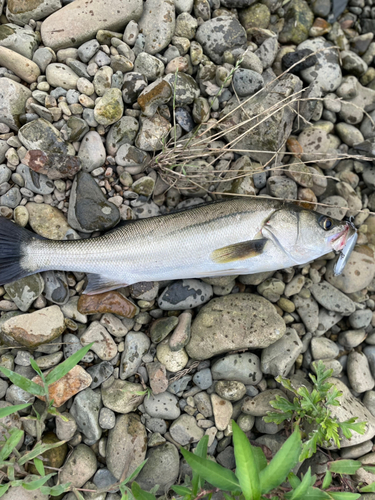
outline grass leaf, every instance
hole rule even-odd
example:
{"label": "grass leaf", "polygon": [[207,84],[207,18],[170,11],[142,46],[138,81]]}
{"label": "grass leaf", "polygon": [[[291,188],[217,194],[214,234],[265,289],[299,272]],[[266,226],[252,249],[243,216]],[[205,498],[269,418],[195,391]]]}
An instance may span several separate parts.
{"label": "grass leaf", "polygon": [[4,484],[0,485],[0,497],[2,497],[8,490],[10,486],[10,483],[6,483],[8,484]]}
{"label": "grass leaf", "polygon": [[44,465],[42,460],[38,458],[34,458],[33,462],[34,462],[35,467],[40,475],[41,476],[45,476],[45,472]]}
{"label": "grass leaf", "polygon": [[121,482],[121,485],[125,485],[135,479],[146,463],[148,459],[145,459],[133,472],[133,473]]}
{"label": "grass leaf", "polygon": [[90,349],[94,343],[91,343],[86,346],[77,351],[77,352],[68,358],[63,362],[51,370],[46,377],[46,384],[50,385],[56,382],[66,375],[70,370],[76,366]]}
{"label": "grass leaf", "polygon": [[10,379],[12,383],[29,393],[38,396],[45,396],[45,391],[43,387],[17,373],[14,372],[0,365],[0,370],[4,375]]}
{"label": "grass leaf", "polygon": [[375,482],[372,483],[359,489],[360,492],[375,492]]}
{"label": "grass leaf", "polygon": [[[208,440],[208,436],[203,436],[201,440],[199,441],[197,446],[194,452],[195,454],[196,455],[203,459],[206,459],[207,454]],[[192,480],[192,493],[194,497],[197,495],[198,491],[202,485],[204,481],[197,472],[193,471]]]}
{"label": "grass leaf", "polygon": [[156,496],[143,490],[141,488],[138,484],[134,481],[131,488],[133,494],[136,500],[156,500]]}
{"label": "grass leaf", "polygon": [[358,493],[344,492],[330,492],[330,496],[335,500],[356,500],[360,498],[362,496]]}
{"label": "grass leaf", "polygon": [[181,452],[187,462],[194,471],[195,471],[208,482],[214,486],[225,491],[238,491],[240,488],[238,480],[233,472],[208,459],[204,459],[182,448],[181,447]]}
{"label": "grass leaf", "polygon": [[329,468],[330,472],[342,474],[355,474],[355,473],[361,466],[361,462],[357,460],[345,459],[347,460],[338,460],[329,463]]}
{"label": "grass leaf", "polygon": [[310,466],[307,472],[303,478],[300,484],[295,488],[291,497],[290,500],[299,500],[304,498],[307,491],[310,487],[311,477],[311,469]]}
{"label": "grass leaf", "polygon": [[265,469],[260,472],[260,487],[263,495],[267,493],[278,486],[283,482],[290,471],[298,462],[298,460],[301,450],[301,435],[300,430],[296,427],[292,435],[285,442]]}
{"label": "grass leaf", "polygon": [[59,442],[51,444],[46,444],[42,443],[36,444],[36,445],[32,450],[28,452],[19,459],[18,463],[21,465],[25,464],[27,461],[32,460],[38,456],[39,455],[43,454],[44,452],[58,447],[65,443],[67,441],[59,441]]}
{"label": "grass leaf", "polygon": [[332,481],[332,475],[330,471],[328,469],[327,471],[324,478],[322,485],[322,489],[326,489],[327,488],[331,485]]}
{"label": "grass leaf", "polygon": [[0,411],[0,419],[5,417],[16,412],[24,409],[30,406],[31,404],[32,403],[28,403],[26,404],[14,405],[9,407],[1,408]]}
{"label": "grass leaf", "polygon": [[2,462],[6,460],[20,441],[24,434],[24,431],[17,429],[12,429],[8,432],[10,433],[10,437],[9,437],[1,448],[0,453],[0,462]]}
{"label": "grass leaf", "polygon": [[259,473],[259,468],[257,464],[256,457],[253,452],[253,448],[247,437],[237,424],[232,420],[233,441],[234,445],[234,452],[236,464],[236,477],[238,478],[245,500],[259,500],[261,496]]}
{"label": "grass leaf", "polygon": [[22,485],[23,488],[29,491],[33,491],[38,489],[42,486],[52,477],[56,475],[56,473],[52,473],[45,476],[30,482],[23,482]]}

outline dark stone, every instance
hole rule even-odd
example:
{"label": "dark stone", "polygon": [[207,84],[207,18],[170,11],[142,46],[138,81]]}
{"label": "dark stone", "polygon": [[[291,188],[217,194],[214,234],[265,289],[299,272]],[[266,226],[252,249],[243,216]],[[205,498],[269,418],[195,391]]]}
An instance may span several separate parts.
{"label": "dark stone", "polygon": [[68,222],[73,228],[83,232],[88,233],[107,230],[115,226],[120,221],[120,214],[118,208],[112,203],[108,202],[106,198],[92,176],[88,173],[80,171],[76,177],[72,186],[69,204],[68,218]]}
{"label": "dark stone", "polygon": [[106,380],[111,376],[114,370],[113,364],[112,366],[108,361],[104,361],[98,364],[88,367],[86,371],[89,373],[92,378],[92,383],[90,386],[91,389],[94,389],[100,386]]}
{"label": "dark stone", "polygon": [[188,132],[190,132],[195,126],[195,124],[192,118],[190,113],[184,108],[182,107],[177,107],[175,113],[176,120],[179,125],[180,125],[182,129]]}
{"label": "dark stone", "polygon": [[[294,52],[288,53],[283,56],[282,61],[282,67],[283,71],[286,71],[299,61],[310,54],[313,54],[313,51],[309,49],[302,49]],[[296,74],[305,69],[315,65],[317,61],[316,55],[312,55],[291,69],[290,73]]]}

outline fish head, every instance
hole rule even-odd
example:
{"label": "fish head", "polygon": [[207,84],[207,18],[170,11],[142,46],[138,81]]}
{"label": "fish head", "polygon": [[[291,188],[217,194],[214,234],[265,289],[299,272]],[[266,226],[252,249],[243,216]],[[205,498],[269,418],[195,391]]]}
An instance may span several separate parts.
{"label": "fish head", "polygon": [[274,242],[298,264],[302,264],[320,257],[332,251],[339,252],[339,258],[336,266],[335,273],[340,274],[342,271],[357,240],[357,231],[354,225],[351,221],[341,221],[315,212],[311,210],[302,209],[294,204],[281,209],[274,213],[265,226]]}

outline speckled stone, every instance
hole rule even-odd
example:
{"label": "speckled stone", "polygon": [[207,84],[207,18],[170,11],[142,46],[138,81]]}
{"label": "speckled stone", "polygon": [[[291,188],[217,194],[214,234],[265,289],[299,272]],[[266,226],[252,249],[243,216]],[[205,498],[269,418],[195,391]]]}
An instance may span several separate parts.
{"label": "speckled stone", "polygon": [[173,1],[169,0],[147,0],[144,4],[142,16],[138,23],[140,32],[145,36],[145,52],[152,54],[160,53],[166,48],[172,39],[175,31],[175,6]]}

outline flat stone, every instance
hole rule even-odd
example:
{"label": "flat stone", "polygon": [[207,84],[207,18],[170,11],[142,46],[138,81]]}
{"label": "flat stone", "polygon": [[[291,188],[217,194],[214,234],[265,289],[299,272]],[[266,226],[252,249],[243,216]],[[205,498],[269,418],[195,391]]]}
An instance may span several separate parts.
{"label": "flat stone", "polygon": [[28,311],[33,302],[40,296],[44,289],[44,282],[42,276],[37,272],[36,274],[22,278],[18,280],[8,284],[4,285],[4,287],[11,299],[17,306],[20,310],[24,312]]}
{"label": "flat stone", "polygon": [[[49,398],[54,400],[53,406],[57,408],[61,406],[74,395],[90,386],[92,379],[90,375],[80,366],[76,365],[63,377],[53,384],[49,385]],[[32,379],[32,381],[42,386],[41,377],[37,376]],[[44,397],[42,396],[38,398],[44,401]]]}
{"label": "flat stone", "polygon": [[85,436],[84,440],[86,444],[90,446],[97,442],[101,438],[102,430],[99,424],[99,414],[101,406],[101,398],[100,393],[96,393],[92,389],[88,388],[76,395],[73,404],[70,410],[71,415],[74,417],[79,431]]}
{"label": "flat stone", "polygon": [[[127,116],[123,116],[119,121],[112,125],[107,135],[106,140],[106,146],[107,150],[110,155],[115,156],[118,151],[119,155],[119,158],[116,157],[116,162],[120,157],[120,147],[126,144],[132,145],[137,134],[139,128],[139,124],[137,120],[133,117]],[[146,154],[142,152],[144,156],[148,156]],[[122,164],[118,162],[119,165],[123,165]]]}
{"label": "flat stone", "polygon": [[133,318],[139,309],[129,300],[119,292],[115,291],[111,291],[93,295],[80,295],[77,306],[80,313],[85,315],[89,314],[106,313],[110,313],[118,315],[122,317]]}
{"label": "flat stone", "polygon": [[200,310],[192,325],[191,339],[186,348],[188,355],[194,359],[207,359],[224,352],[248,348],[254,349],[267,347],[283,336],[285,332],[285,323],[277,313],[273,305],[267,300],[256,295],[245,293],[239,293],[213,299]]}
{"label": "flat stone", "polygon": [[44,45],[50,47],[55,50],[73,46],[78,46],[86,41],[94,38],[98,30],[122,31],[130,20],[138,21],[142,13],[143,6],[141,0],[127,0],[125,3],[121,0],[113,0],[109,3],[104,3],[100,0],[93,0],[88,7],[84,0],[76,0],[76,2],[67,5],[50,16],[42,23],[41,34]]}
{"label": "flat stone", "polygon": [[317,303],[313,297],[306,298],[301,295],[295,295],[293,298],[293,302],[296,306],[296,310],[303,322],[308,332],[314,332],[318,329],[319,323],[319,307]]}
{"label": "flat stone", "polygon": [[246,392],[246,386],[242,382],[234,381],[219,381],[215,383],[215,390],[218,396],[226,400],[231,401],[239,401],[245,396]]}
{"label": "flat stone", "polygon": [[203,437],[204,433],[203,429],[197,426],[196,421],[194,417],[186,414],[183,414],[175,420],[170,427],[170,433],[172,437],[175,441],[183,446],[198,441]]}
{"label": "flat stone", "polygon": [[[360,400],[352,395],[349,388],[341,381],[336,378],[329,378],[326,383],[332,383],[342,394],[342,396],[338,397],[339,405],[330,407],[332,418],[337,418],[340,423],[354,417],[357,417],[357,422],[367,422],[365,433],[361,435],[353,431],[353,435],[350,439],[343,436],[340,441],[341,448],[345,448],[349,446],[353,446],[372,439],[375,434],[375,418],[366,407],[362,404]],[[337,449],[337,447],[331,444],[327,449]]]}
{"label": "flat stone", "polygon": [[75,156],[58,154],[39,150],[31,150],[26,153],[22,160],[22,163],[27,166],[35,172],[46,175],[49,179],[53,180],[67,178],[72,178],[81,168],[81,162],[80,158]]}
{"label": "flat stone", "polygon": [[[68,222],[73,228],[86,233],[90,233],[96,231],[101,231],[110,229],[118,223],[120,219],[120,214],[118,208],[112,203],[108,201],[91,175],[82,171],[77,174],[74,180],[72,187],[69,201]],[[106,313],[112,311],[102,311]]]}
{"label": "flat stone", "polygon": [[32,30],[22,28],[16,24],[2,24],[0,27],[0,45],[3,46],[20,54],[28,59],[32,59],[34,51],[37,49],[39,41],[37,33]]}
{"label": "flat stone", "polygon": [[32,83],[36,81],[40,75],[40,70],[37,64],[20,54],[16,52],[5,47],[0,47],[0,65],[10,70],[20,78],[28,83]]}
{"label": "flat stone", "polygon": [[186,346],[190,339],[191,330],[192,314],[188,311],[184,311],[178,318],[178,324],[175,328],[169,339],[169,346],[172,351],[177,351],[181,349]]}
{"label": "flat stone", "polygon": [[209,388],[212,384],[212,377],[210,368],[206,368],[201,370],[194,374],[193,378],[193,382],[202,390],[205,390]]}
{"label": "flat stone", "polygon": [[107,466],[109,470],[118,481],[125,470],[127,476],[133,473],[136,468],[140,465],[145,458],[147,446],[147,435],[145,427],[139,420],[139,416],[133,413],[128,413],[130,414],[117,416],[115,427],[109,431],[108,436],[106,450],[106,458]]}
{"label": "flat stone", "polygon": [[135,140],[135,146],[141,150],[153,152],[154,151],[163,149],[163,142],[167,136],[168,133],[171,128],[171,124],[163,117],[156,114],[152,117],[140,117],[140,126],[139,131]]}
{"label": "flat stone", "polygon": [[47,299],[54,303],[58,305],[66,304],[70,297],[68,284],[66,276],[63,271],[47,271],[42,274],[45,285],[45,295]]}
{"label": "flat stone", "polygon": [[56,208],[46,204],[39,204],[32,202],[30,202],[26,205],[29,216],[29,223],[33,230],[39,235],[52,240],[64,240],[79,239],[78,234],[70,227],[61,211]]}
{"label": "flat stone", "polygon": [[177,419],[180,415],[181,411],[178,405],[178,398],[169,392],[165,392],[157,395],[152,395],[144,400],[144,406],[147,413],[150,417],[158,418],[168,420],[173,420]]}
{"label": "flat stone", "polygon": [[354,391],[358,393],[362,393],[373,389],[375,385],[375,381],[371,373],[369,364],[368,359],[364,353],[353,351],[348,355],[347,366],[347,371],[350,384]]}
{"label": "flat stone", "polygon": [[211,394],[211,399],[213,414],[215,420],[215,424],[216,428],[220,431],[224,431],[229,424],[233,413],[233,407],[231,402],[226,400],[222,398],[216,394]]}
{"label": "flat stone", "polygon": [[80,337],[80,340],[83,347],[93,342],[93,345],[90,349],[97,354],[100,359],[104,361],[108,361],[112,359],[116,356],[117,352],[117,346],[109,333],[102,324],[97,321],[93,321]]}
{"label": "flat stone", "polygon": [[53,87],[61,87],[67,90],[76,88],[79,77],[70,67],[64,64],[60,63],[52,63],[46,67],[46,74],[47,82]]}
{"label": "flat stone", "polygon": [[[138,54],[136,59],[134,63],[134,71],[141,74],[149,81],[154,81],[159,78],[163,76],[164,72],[164,66],[161,60],[143,51]],[[141,34],[138,36],[142,36]]]}
{"label": "flat stone", "polygon": [[28,0],[26,3],[25,0],[9,0],[7,3],[6,14],[7,18],[17,24],[24,25],[28,24],[31,19],[37,21],[48,16],[62,7],[61,0]]}
{"label": "flat stone", "polygon": [[281,397],[286,398],[286,394],[279,389],[269,389],[271,390],[266,390],[252,398],[246,398],[242,406],[242,410],[245,414],[250,415],[254,417],[261,417],[266,416],[268,412],[276,410],[270,405],[270,402],[275,400],[277,395]]}
{"label": "flat stone", "polygon": [[59,307],[55,305],[31,313],[13,317],[7,320],[2,326],[3,333],[22,345],[29,348],[33,348],[53,340],[62,334],[65,329],[64,317]]}
{"label": "flat stone", "polygon": [[149,449],[146,456],[147,462],[137,477],[137,483],[144,489],[148,491],[155,486],[160,485],[156,493],[156,494],[161,495],[171,487],[176,481],[179,474],[180,465],[179,454],[176,446],[170,443],[166,443],[159,446]]}
{"label": "flat stone", "polygon": [[113,374],[114,368],[108,361],[104,361],[100,363],[89,367],[88,366],[87,371],[92,378],[91,389],[94,389],[101,386],[101,384],[109,378]]}
{"label": "flat stone", "polygon": [[42,174],[37,173],[30,169],[22,163],[18,165],[16,170],[17,174],[21,175],[24,180],[24,187],[32,192],[36,194],[46,195],[50,194],[54,191],[55,187],[52,181]]}
{"label": "flat stone", "polygon": [[94,451],[84,444],[79,444],[73,451],[65,463],[60,473],[60,479],[64,482],[70,482],[75,488],[80,488],[95,474],[97,467],[97,460]]}
{"label": "flat stone", "polygon": [[125,336],[124,346],[124,350],[121,356],[120,367],[120,378],[124,380],[136,373],[142,362],[142,357],[148,352],[150,345],[150,340],[148,336],[142,332],[130,332]]}
{"label": "flat stone", "polygon": [[[0,106],[1,110],[0,122],[9,126],[12,130],[17,131],[21,126],[19,119],[20,115],[25,113],[25,105],[28,98],[31,97],[31,92],[27,87],[8,78],[0,78]],[[4,147],[0,147],[0,150],[2,154]],[[4,140],[4,145],[7,148]]]}
{"label": "flat stone", "polygon": [[174,98],[176,106],[181,106],[188,105],[193,103],[195,99],[199,97],[200,93],[199,87],[194,79],[190,75],[183,73],[177,73],[177,75],[170,73],[164,79],[164,81],[168,82],[173,90]]}
{"label": "flat stone", "polygon": [[324,337],[313,337],[310,344],[311,350],[312,355],[314,360],[335,358],[339,353],[339,347],[336,343],[331,340]]}
{"label": "flat stone", "polygon": [[40,149],[40,150],[63,154],[75,154],[75,151],[72,145],[68,144],[61,138],[60,133],[53,125],[43,118],[39,118],[22,126],[19,131],[18,137],[22,144],[29,150]]}
{"label": "flat stone", "polygon": [[143,13],[138,24],[140,33],[142,33],[145,37],[145,52],[152,54],[160,53],[166,48],[171,41],[175,31],[175,5],[173,1],[167,0],[147,0],[144,4]]}
{"label": "flat stone", "polygon": [[337,312],[345,316],[349,315],[355,311],[355,303],[351,300],[343,293],[329,283],[324,281],[314,284],[310,289],[312,294],[318,303],[326,308],[327,310]]}
{"label": "flat stone", "polygon": [[142,392],[144,387],[140,384],[125,381],[118,379],[116,379],[112,376],[102,384],[101,389],[102,399],[104,406],[118,413],[126,414],[135,411],[142,402],[144,397],[144,395],[135,394],[138,392]]}
{"label": "flat stone", "polygon": [[314,16],[307,2],[303,0],[293,0],[286,6],[285,21],[282,31],[279,35],[279,41],[284,44],[291,43],[298,44],[306,40],[309,35],[309,31],[312,26],[314,20]]}
{"label": "flat stone", "polygon": [[213,295],[212,286],[199,280],[193,279],[189,279],[187,280],[179,280],[174,282],[163,291],[158,300],[159,307],[164,310],[174,310],[189,309],[205,303],[212,298]]}
{"label": "flat stone", "polygon": [[80,159],[82,170],[86,172],[90,172],[104,165],[106,157],[106,153],[104,145],[100,136],[96,131],[89,131],[83,138],[81,142],[80,148],[78,152],[78,158]]}
{"label": "flat stone", "polygon": [[217,360],[212,366],[211,369],[212,376],[214,380],[233,380],[241,382],[246,385],[257,385],[262,378],[262,373],[260,367],[260,360],[254,353],[243,353],[241,354],[230,354]]}
{"label": "flat stone", "polygon": [[261,369],[264,374],[270,374],[276,377],[279,375],[286,377],[290,371],[299,355],[302,353],[303,345],[296,331],[292,328],[287,328],[285,335],[280,339],[274,343],[262,350],[261,359]]}
{"label": "flat stone", "polygon": [[168,103],[171,98],[173,94],[172,87],[167,81],[163,80],[157,80],[145,88],[138,97],[137,101],[140,106],[142,111],[145,116],[153,116],[160,105]]}
{"label": "flat stone", "polygon": [[161,342],[165,337],[169,335],[178,324],[178,318],[174,316],[171,317],[159,318],[152,323],[150,330],[150,334],[152,342],[157,343]]}
{"label": "flat stone", "polygon": [[167,376],[166,372],[166,368],[161,362],[155,361],[146,365],[147,371],[149,377],[149,381],[150,387],[154,395],[157,395],[166,391],[167,391],[169,385]]}

